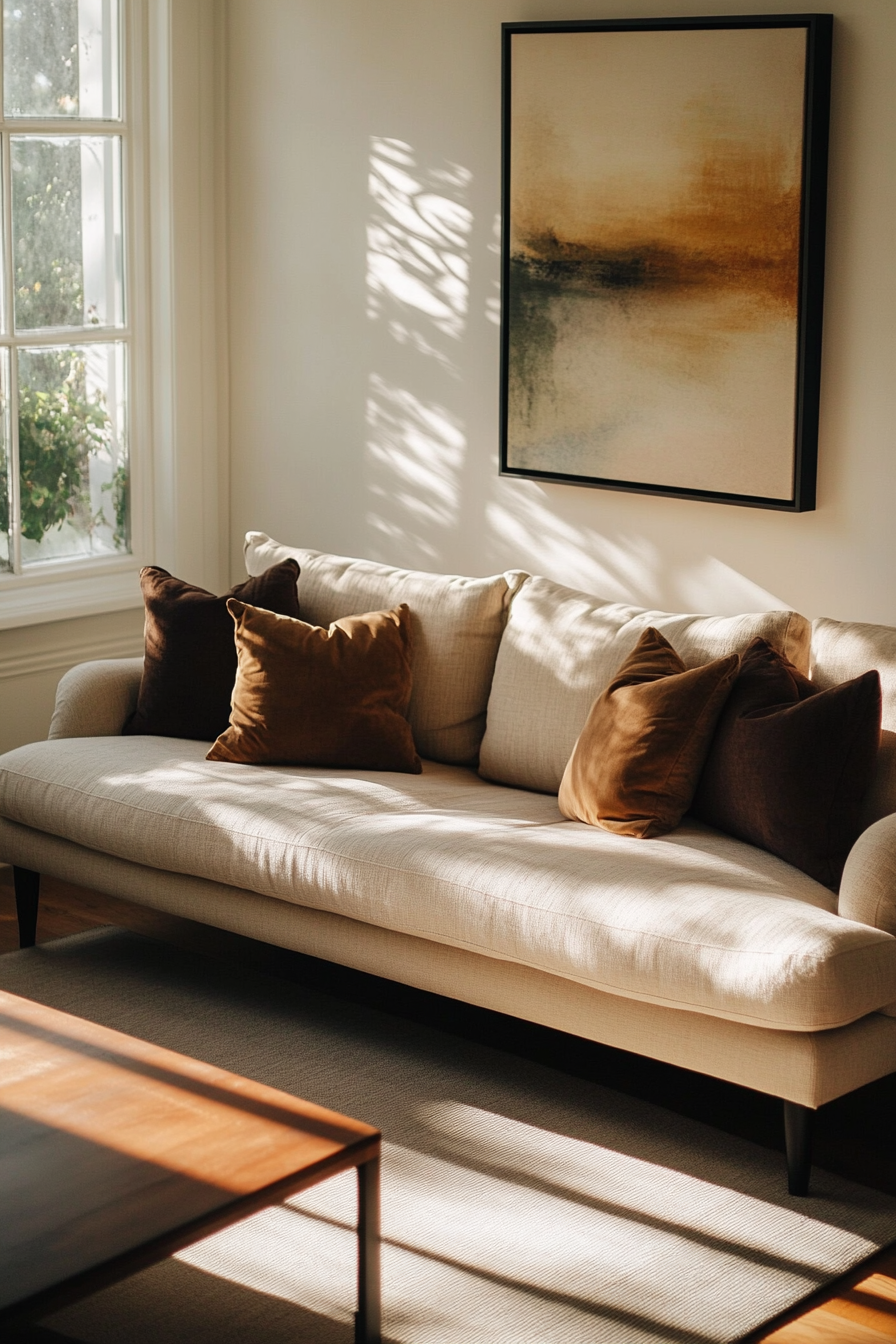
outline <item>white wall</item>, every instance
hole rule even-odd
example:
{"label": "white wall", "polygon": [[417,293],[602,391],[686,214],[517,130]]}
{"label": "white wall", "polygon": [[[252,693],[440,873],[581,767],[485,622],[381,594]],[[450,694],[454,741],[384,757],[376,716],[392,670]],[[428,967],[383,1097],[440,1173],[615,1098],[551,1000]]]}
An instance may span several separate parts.
{"label": "white wall", "polygon": [[43,623],[0,632],[0,753],[30,742],[46,738],[54,705],[56,687],[62,674],[78,662],[101,658],[129,657],[141,654],[143,645],[143,609],[133,608],[125,611],[98,614],[77,619]]}
{"label": "white wall", "polygon": [[[239,540],[246,528],[263,529],[283,540],[415,566],[476,574],[517,565],[605,595],[663,607],[718,611],[788,605],[805,613],[896,624],[896,229],[896,3],[892,0],[838,0],[836,8],[827,291],[818,509],[799,515],[503,479],[497,473],[500,96],[501,21],[700,13],[697,3],[654,0],[647,6],[603,0],[230,0],[228,46],[229,299],[233,578],[242,575]],[[399,141],[411,155],[402,244],[421,238],[426,210],[454,203],[455,240],[430,259],[426,283],[415,289],[377,253],[381,290],[368,281],[368,229],[378,230],[384,214],[368,188],[372,153],[383,140]],[[790,12],[789,0],[710,0],[703,13]],[[436,282],[453,274],[461,282],[440,309]]]}

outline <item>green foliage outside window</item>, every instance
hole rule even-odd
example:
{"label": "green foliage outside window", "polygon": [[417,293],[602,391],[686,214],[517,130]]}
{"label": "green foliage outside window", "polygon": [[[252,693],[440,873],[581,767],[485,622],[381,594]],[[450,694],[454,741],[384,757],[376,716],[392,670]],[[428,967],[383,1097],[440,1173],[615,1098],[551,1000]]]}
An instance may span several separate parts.
{"label": "green foliage outside window", "polygon": [[[81,114],[80,45],[108,39],[106,16],[101,30],[80,32],[79,0],[3,0],[3,104],[7,116],[59,118],[59,131],[29,134],[26,127],[4,139],[12,183],[12,293],[16,333],[27,338],[18,350],[18,469],[21,536],[38,545],[50,531],[70,524],[82,539],[101,529],[99,549],[129,548],[129,471],[116,440],[116,429],[105,394],[88,381],[84,346],[76,347],[77,331],[114,319],[85,304],[84,231],[96,228],[82,195],[82,176],[91,141],[71,124]],[[10,467],[0,444],[0,534],[9,534],[11,522]],[[31,344],[28,338],[50,329],[59,334],[53,349]],[[98,346],[96,376],[103,382],[100,351],[112,348]],[[110,396],[120,396],[120,381],[108,387]],[[61,348],[70,331],[73,345]]]}
{"label": "green foliage outside window", "polygon": [[[81,261],[81,212],[80,149],[77,140],[49,140],[34,137],[13,140],[14,272],[16,326],[20,331],[59,327],[77,327],[85,324],[83,267]],[[97,322],[96,313],[85,315],[88,324]]]}
{"label": "green foliage outside window", "polygon": [[[92,511],[89,488],[89,465],[92,454],[110,451],[112,426],[101,393],[86,394],[84,358],[77,353],[55,350],[31,354],[35,377],[21,385],[19,395],[19,440],[20,512],[23,537],[39,543],[50,529],[72,519],[83,532],[90,533],[99,525],[110,525],[103,509]],[[114,544],[121,549],[128,541],[128,472],[120,467],[107,487],[114,516]],[[0,531],[9,529],[8,491],[4,490],[0,503]]]}
{"label": "green foliage outside window", "polygon": [[7,114],[46,117],[77,115],[79,108],[78,0],[6,0],[3,6],[5,46],[4,77],[4,102]]}

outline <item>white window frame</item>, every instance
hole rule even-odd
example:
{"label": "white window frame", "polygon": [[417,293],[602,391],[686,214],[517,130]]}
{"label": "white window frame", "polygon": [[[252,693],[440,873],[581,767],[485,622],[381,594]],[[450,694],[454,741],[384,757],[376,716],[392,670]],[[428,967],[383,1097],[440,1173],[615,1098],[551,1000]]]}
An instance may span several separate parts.
{"label": "white window frame", "polygon": [[[213,0],[121,0],[122,122],[128,126],[123,158],[127,330],[131,335],[128,381],[131,553],[39,564],[18,575],[0,573],[0,630],[142,607],[138,576],[141,566],[153,562],[215,591],[227,586],[227,481],[226,404],[218,396],[226,384],[226,337],[223,142],[223,8]],[[75,123],[61,117],[55,134]]]}

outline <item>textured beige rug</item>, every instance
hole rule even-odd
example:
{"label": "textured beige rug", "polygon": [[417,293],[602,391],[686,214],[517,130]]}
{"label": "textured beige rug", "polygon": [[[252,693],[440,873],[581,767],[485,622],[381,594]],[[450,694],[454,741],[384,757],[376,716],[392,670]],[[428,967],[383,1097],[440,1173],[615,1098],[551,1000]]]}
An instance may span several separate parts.
{"label": "textured beige rug", "polygon": [[[237,975],[229,968],[121,931],[100,931],[0,957],[0,986],[264,1081],[370,1122],[384,1131],[384,1307],[386,1340],[411,1344],[625,1344],[736,1340],[896,1238],[896,1201],[816,1170],[811,1200],[788,1199],[781,1156],[649,1105],[485,1047],[255,974]],[[92,1344],[331,1344],[350,1344],[354,1286],[354,1179],[350,1173],[257,1216],[44,1322],[56,1332]]]}

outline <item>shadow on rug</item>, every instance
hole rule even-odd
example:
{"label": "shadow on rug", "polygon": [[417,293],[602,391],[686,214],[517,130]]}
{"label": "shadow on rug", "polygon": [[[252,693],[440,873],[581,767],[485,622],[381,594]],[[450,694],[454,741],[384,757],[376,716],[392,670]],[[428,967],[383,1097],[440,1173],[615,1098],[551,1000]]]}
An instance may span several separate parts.
{"label": "shadow on rug", "polygon": [[[384,1333],[390,1344],[676,1344],[737,1340],[896,1238],[896,1200],[815,1169],[810,1200],[788,1198],[780,1155],[656,1107],[483,1046],[253,973],[246,973],[120,930],[101,930],[0,957],[0,987],[253,1078],[368,1122],[383,1131]],[[200,1242],[177,1256],[46,1320],[44,1339],[64,1337],[94,1344],[298,1344],[349,1344],[354,1294],[354,1174],[347,1173]]]}

